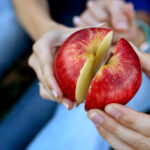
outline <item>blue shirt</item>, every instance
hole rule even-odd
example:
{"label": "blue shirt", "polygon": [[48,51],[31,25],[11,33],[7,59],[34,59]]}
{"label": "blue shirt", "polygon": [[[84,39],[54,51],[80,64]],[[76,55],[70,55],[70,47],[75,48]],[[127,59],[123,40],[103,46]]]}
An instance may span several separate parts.
{"label": "blue shirt", "polygon": [[132,2],[134,4],[134,8],[137,10],[143,10],[149,13],[150,13],[150,0],[126,0],[126,2]]}

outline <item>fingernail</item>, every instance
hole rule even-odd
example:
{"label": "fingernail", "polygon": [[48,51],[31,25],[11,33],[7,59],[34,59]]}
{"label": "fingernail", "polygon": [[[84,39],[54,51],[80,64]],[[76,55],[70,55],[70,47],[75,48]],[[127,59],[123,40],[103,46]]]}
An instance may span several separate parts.
{"label": "fingernail", "polygon": [[69,109],[69,105],[65,102],[62,102],[62,105],[66,107],[68,109]]}
{"label": "fingernail", "polygon": [[96,112],[92,112],[94,113],[91,113],[89,117],[95,125],[97,127],[101,124],[102,124],[104,120],[102,116]]}
{"label": "fingernail", "polygon": [[119,114],[121,113],[112,106],[106,106],[105,111],[112,116],[116,118],[119,118],[121,114]]}
{"label": "fingernail", "polygon": [[90,0],[90,1],[87,2],[87,6],[91,7],[92,5],[93,7],[94,2]]}
{"label": "fingernail", "polygon": [[116,26],[118,27],[116,28],[123,29],[127,29],[128,28],[128,24],[124,21],[120,21],[118,22],[117,22]]}
{"label": "fingernail", "polygon": [[77,24],[80,23],[80,18],[78,16],[74,16],[76,17],[73,17],[73,21]]}
{"label": "fingernail", "polygon": [[106,23],[99,23],[101,24],[97,24],[96,27],[98,27],[105,28],[110,26]]}
{"label": "fingernail", "polygon": [[101,27],[109,27],[108,23],[102,23]]}
{"label": "fingernail", "polygon": [[55,98],[57,98],[57,94],[53,89],[52,92]]}

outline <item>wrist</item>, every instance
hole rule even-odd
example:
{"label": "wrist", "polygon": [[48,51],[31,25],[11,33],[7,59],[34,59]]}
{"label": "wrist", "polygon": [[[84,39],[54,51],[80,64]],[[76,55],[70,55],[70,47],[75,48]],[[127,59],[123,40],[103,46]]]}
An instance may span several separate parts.
{"label": "wrist", "polygon": [[58,23],[54,21],[49,20],[51,21],[47,22],[47,24],[46,24],[41,27],[39,27],[38,33],[38,37],[37,35],[36,40],[37,40],[47,32],[55,31],[59,32],[63,34],[67,34],[72,33],[72,31],[75,29],[71,28],[70,28],[64,25]]}
{"label": "wrist", "polygon": [[53,21],[49,20],[46,22],[38,24],[37,31],[37,35],[36,33],[35,39],[36,41],[41,37],[47,32],[51,30],[54,30],[54,28],[57,28],[57,24]]}

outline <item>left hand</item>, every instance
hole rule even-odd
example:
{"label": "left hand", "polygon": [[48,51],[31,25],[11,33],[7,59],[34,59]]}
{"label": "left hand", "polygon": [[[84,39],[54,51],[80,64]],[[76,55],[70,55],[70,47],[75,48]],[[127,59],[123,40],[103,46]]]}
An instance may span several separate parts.
{"label": "left hand", "polygon": [[93,122],[96,126],[98,131],[107,141],[114,149],[119,150],[150,150],[150,115],[145,114],[140,112],[137,112],[129,107],[118,104],[110,104],[105,107],[105,112],[101,110],[95,109],[91,110],[88,112],[88,116]]}
{"label": "left hand", "polygon": [[75,16],[73,19],[75,26],[95,25],[101,22],[106,22],[114,29],[118,31],[126,31],[131,25],[132,20],[134,16],[133,5],[130,3],[126,3],[122,0],[104,0],[106,1],[100,0],[95,1],[93,0],[89,0],[87,3],[87,7],[82,13],[80,16]]}
{"label": "left hand", "polygon": [[144,36],[145,36],[143,32],[138,28],[135,22],[136,20],[135,16],[135,12],[133,8],[133,4],[131,3],[126,3],[122,0],[107,0],[103,1],[100,0],[96,1],[88,1],[87,6],[87,7],[83,13],[79,16],[75,16],[73,19],[74,24],[76,27],[91,26],[98,24],[101,22],[107,22],[108,24],[115,32],[114,31],[113,42],[115,43],[122,37],[133,42],[133,43],[139,47],[140,47],[143,42]]}

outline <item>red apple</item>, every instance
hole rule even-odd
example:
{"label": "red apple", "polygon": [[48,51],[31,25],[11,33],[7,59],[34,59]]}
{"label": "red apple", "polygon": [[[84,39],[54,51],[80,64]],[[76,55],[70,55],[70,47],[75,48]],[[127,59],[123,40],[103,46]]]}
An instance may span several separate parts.
{"label": "red apple", "polygon": [[[79,31],[71,35],[64,43],[59,50],[55,60],[54,67],[55,75],[59,85],[63,92],[65,96],[79,104],[83,102],[86,98],[85,109],[88,110],[94,108],[98,108],[103,109],[107,104],[111,103],[115,103],[126,104],[135,94],[139,88],[141,83],[141,69],[139,59],[133,49],[130,45],[125,39],[121,39],[113,50],[112,52],[109,49],[112,41],[112,37],[113,33],[111,29],[101,28],[87,28]],[[110,55],[110,51],[111,52],[114,55]]]}

